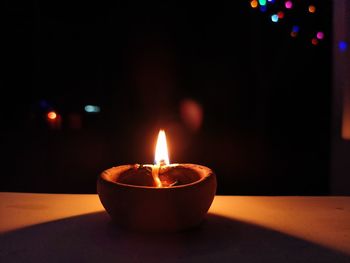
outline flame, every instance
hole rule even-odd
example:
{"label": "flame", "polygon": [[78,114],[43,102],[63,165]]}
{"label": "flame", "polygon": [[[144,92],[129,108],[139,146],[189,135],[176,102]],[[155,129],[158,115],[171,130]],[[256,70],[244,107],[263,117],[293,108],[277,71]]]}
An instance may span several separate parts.
{"label": "flame", "polygon": [[169,165],[170,162],[169,161],[168,150],[167,145],[165,132],[164,130],[160,130],[158,136],[155,152],[155,163],[158,165]]}

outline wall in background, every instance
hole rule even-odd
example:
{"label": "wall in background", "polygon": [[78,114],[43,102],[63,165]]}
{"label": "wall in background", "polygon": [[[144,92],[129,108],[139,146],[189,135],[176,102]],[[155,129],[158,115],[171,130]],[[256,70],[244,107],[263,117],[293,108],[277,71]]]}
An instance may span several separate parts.
{"label": "wall in background", "polygon": [[[115,165],[135,162],[148,163],[153,161],[154,141],[160,127],[167,131],[172,162],[190,162],[204,164],[214,169],[218,176],[218,194],[283,195],[321,195],[329,193],[331,86],[331,2],[323,0],[313,1],[296,1],[292,9],[287,10],[284,1],[268,2],[269,8],[264,11],[251,7],[250,1],[224,1],[181,4],[174,0],[160,2],[146,1],[136,4],[131,1],[112,2],[110,7],[100,4],[28,1],[24,3],[11,2],[7,13],[5,70],[3,82],[7,95],[3,95],[0,106],[1,124],[0,136],[2,168],[0,191],[62,192],[89,193],[95,192],[97,175],[103,170]],[[321,27],[326,37],[315,46],[310,40]],[[60,122],[53,125],[47,119],[49,110],[54,110],[60,115]],[[271,13],[282,9],[286,15],[278,23],[271,21]],[[97,114],[85,112],[84,107],[90,104],[100,106],[101,111]],[[307,5],[311,2],[317,6],[316,13],[309,14]],[[296,37],[290,36],[296,22],[301,28]],[[193,118],[193,112],[201,112],[202,118]]]}

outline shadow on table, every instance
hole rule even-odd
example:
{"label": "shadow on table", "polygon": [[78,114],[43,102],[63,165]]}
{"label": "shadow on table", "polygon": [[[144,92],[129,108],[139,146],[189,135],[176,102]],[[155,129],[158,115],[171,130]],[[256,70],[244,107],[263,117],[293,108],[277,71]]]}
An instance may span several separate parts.
{"label": "shadow on table", "polygon": [[186,232],[167,234],[145,234],[128,232],[119,228],[111,223],[107,214],[104,211],[50,222],[21,229],[1,235],[0,240],[0,262],[108,262],[147,262],[295,262],[350,262],[350,256],[273,230],[211,214],[207,218],[199,227]]}

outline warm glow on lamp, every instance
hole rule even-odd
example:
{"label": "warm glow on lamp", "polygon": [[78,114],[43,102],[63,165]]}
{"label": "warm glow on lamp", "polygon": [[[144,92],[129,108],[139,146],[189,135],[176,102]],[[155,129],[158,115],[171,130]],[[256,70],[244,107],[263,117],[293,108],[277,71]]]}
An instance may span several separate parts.
{"label": "warm glow on lamp", "polygon": [[169,160],[168,149],[167,145],[165,132],[164,130],[160,130],[158,136],[155,152],[155,164],[158,165],[168,165],[170,164]]}

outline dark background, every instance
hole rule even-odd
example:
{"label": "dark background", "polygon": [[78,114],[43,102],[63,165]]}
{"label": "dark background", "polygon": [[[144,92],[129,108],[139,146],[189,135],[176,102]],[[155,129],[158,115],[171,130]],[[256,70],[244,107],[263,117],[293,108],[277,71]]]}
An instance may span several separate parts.
{"label": "dark background", "polygon": [[[218,194],[281,195],[329,195],[331,80],[331,12],[331,1],[296,1],[293,10],[286,10],[282,0],[269,5],[267,12],[251,8],[250,1],[217,1],[181,4],[176,1],[145,2],[124,1],[107,5],[97,2],[90,4],[83,2],[27,1],[23,4],[8,2],[7,7],[6,26],[3,33],[4,73],[1,91],[1,191],[84,193],[95,193],[97,175],[103,170],[120,164],[153,162],[155,140],[159,129],[164,128],[167,133],[171,162],[199,163],[210,167],[216,172],[218,180]],[[53,109],[60,115],[61,124],[53,127],[46,114]],[[272,23],[270,15],[278,10],[284,10],[287,15],[278,23]],[[319,29],[327,36],[315,46],[311,44],[311,39]],[[101,106],[101,113],[85,113],[83,107],[88,104]],[[290,35],[292,25],[300,25],[299,36],[293,39]],[[317,12],[312,16],[306,11],[309,3],[316,4]],[[203,112],[202,122],[195,110]]]}

